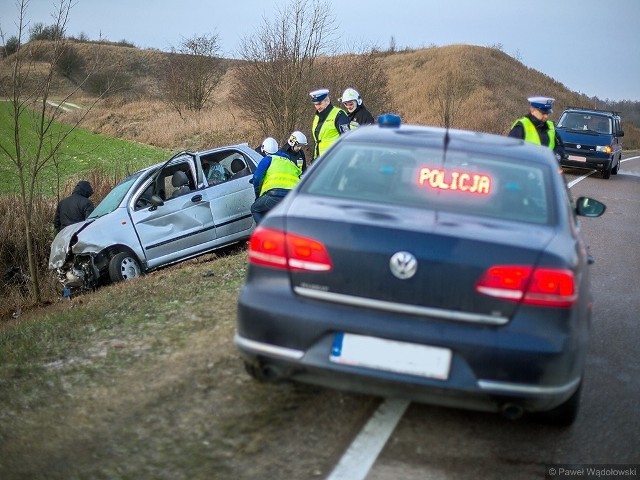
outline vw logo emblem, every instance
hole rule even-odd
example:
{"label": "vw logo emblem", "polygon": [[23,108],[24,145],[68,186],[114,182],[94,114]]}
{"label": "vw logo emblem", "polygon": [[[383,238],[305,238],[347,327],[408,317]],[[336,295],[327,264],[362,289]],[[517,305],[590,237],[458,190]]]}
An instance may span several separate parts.
{"label": "vw logo emblem", "polygon": [[390,259],[389,264],[392,274],[399,279],[408,279],[414,276],[417,271],[418,264],[415,256],[408,252],[404,251],[401,251],[394,254]]}
{"label": "vw logo emblem", "polygon": [[581,145],[579,144],[577,145],[576,146],[577,149],[581,149]]}

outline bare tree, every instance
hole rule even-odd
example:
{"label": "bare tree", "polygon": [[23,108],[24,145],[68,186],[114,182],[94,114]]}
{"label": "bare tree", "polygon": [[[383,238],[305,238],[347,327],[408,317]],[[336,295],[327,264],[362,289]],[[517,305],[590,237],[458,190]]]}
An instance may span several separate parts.
{"label": "bare tree", "polygon": [[376,48],[363,46],[353,53],[335,56],[322,62],[325,66],[323,74],[325,80],[323,85],[335,92],[332,96],[337,105],[339,101],[339,97],[346,88],[350,87],[356,89],[364,101],[367,108],[374,116],[393,111],[393,107],[388,89],[388,78],[382,61],[384,56]]}
{"label": "bare tree", "polygon": [[[39,178],[48,167],[54,168],[64,141],[85,117],[98,100],[88,107],[73,125],[65,125],[57,122],[63,111],[64,103],[83,85],[83,81],[63,98],[54,102],[52,98],[52,84],[58,63],[65,50],[64,34],[73,0],[60,0],[52,15],[55,21],[49,31],[61,33],[52,40],[36,48],[47,48],[46,61],[37,64],[30,44],[22,41],[26,37],[28,0],[17,0],[18,14],[18,44],[15,52],[0,64],[0,95],[9,99],[10,106],[8,118],[1,119],[12,125],[13,134],[10,139],[0,138],[0,153],[7,157],[11,166],[8,174],[15,177],[18,187],[18,196],[21,203],[17,209],[22,217],[27,245],[27,254],[34,301],[40,304],[41,296],[38,275],[38,267],[34,250],[33,224],[35,199],[41,194],[39,190]],[[0,39],[5,38],[0,30]]]}
{"label": "bare tree", "polygon": [[275,15],[269,18],[264,17],[261,25],[253,35],[243,39],[239,53],[244,62],[237,69],[236,85],[233,92],[233,100],[251,116],[250,120],[258,127],[262,134],[284,139],[292,130],[299,129],[308,122],[312,113],[308,95],[309,89],[325,86],[312,84],[318,77],[318,57],[328,54],[336,30],[330,4],[321,0],[293,0],[290,4],[278,9]]}
{"label": "bare tree", "polygon": [[173,54],[169,61],[169,66],[165,81],[165,100],[182,116],[183,110],[201,111],[209,100],[213,91],[220,81],[224,72],[222,66],[222,61],[219,56],[219,39],[217,34],[210,34],[206,35],[196,35],[182,41],[178,49],[173,49]]}
{"label": "bare tree", "polygon": [[437,112],[440,121],[440,125],[446,128],[454,126],[458,114],[464,101],[472,93],[473,87],[472,83],[460,72],[449,70],[435,85],[430,94],[437,106]]}

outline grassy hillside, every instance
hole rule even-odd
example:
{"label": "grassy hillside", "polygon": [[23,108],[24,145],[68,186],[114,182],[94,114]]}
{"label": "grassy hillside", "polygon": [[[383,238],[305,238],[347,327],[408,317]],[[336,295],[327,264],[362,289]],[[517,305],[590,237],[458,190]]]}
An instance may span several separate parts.
{"label": "grassy hillside", "polygon": [[[455,127],[505,134],[514,120],[528,111],[527,96],[546,95],[556,98],[554,120],[566,105],[606,107],[604,103],[577,93],[542,72],[530,68],[496,48],[464,45],[453,45],[408,51],[380,53],[379,60],[388,78],[389,104],[385,110],[400,113],[405,122],[439,126],[439,109],[434,91],[453,78],[469,87],[461,102],[460,111],[454,121]],[[246,113],[238,109],[229,99],[234,80],[234,67],[239,61],[229,60],[225,62],[226,74],[214,93],[210,110],[181,117],[163,101],[159,80],[166,65],[168,53],[126,47],[79,45],[73,47],[87,60],[98,51],[107,70],[117,65],[119,88],[87,118],[86,127],[94,131],[174,150],[185,148],[205,148],[213,145],[246,141],[257,144],[261,139],[262,133],[253,131]],[[629,114],[623,113],[623,124],[626,131],[625,148],[640,148],[640,131],[632,122],[640,122],[640,103],[623,103]],[[335,103],[340,92],[331,92]],[[99,71],[96,76],[106,75],[106,71]],[[302,128],[310,135],[310,127]],[[374,116],[385,112],[373,111]],[[336,66],[341,59],[335,58]]]}
{"label": "grassy hillside", "polygon": [[[66,76],[58,75],[54,81],[54,94],[59,98],[72,92],[78,85],[91,65],[97,61],[98,68],[72,99],[77,102],[90,99],[108,82],[112,82],[110,95],[93,110],[83,125],[91,131],[171,150],[207,148],[219,144],[245,142],[258,145],[264,133],[255,131],[247,115],[230,100],[238,60],[222,59],[222,65],[226,73],[214,93],[208,110],[196,114],[191,112],[181,118],[163,99],[162,79],[173,54],[118,45],[74,42],[69,45],[70,52]],[[527,96],[546,95],[556,98],[554,120],[567,105],[614,108],[621,110],[625,132],[625,148],[640,149],[640,103],[626,102],[607,105],[603,102],[572,91],[556,80],[527,66],[497,48],[463,45],[452,45],[394,52],[381,52],[377,58],[388,78],[389,104],[383,110],[401,114],[405,122],[432,125],[441,124],[436,91],[453,79],[467,87],[453,123],[454,127],[506,134],[513,121],[528,111]],[[46,51],[42,44],[34,44],[34,58],[46,59]],[[78,113],[70,112],[66,114],[71,122],[77,118]],[[340,68],[340,58],[327,59]],[[341,92],[332,92],[334,103]],[[310,137],[310,127],[301,127]],[[374,116],[385,112],[373,111]]]}
{"label": "grassy hillside", "polygon": [[[94,133],[82,128],[77,128],[64,141],[56,162],[51,162],[40,177],[42,194],[55,196],[58,192],[58,177],[63,185],[68,181],[74,181],[79,177],[86,176],[91,170],[98,170],[110,176],[121,177],[130,172],[136,171],[143,167],[163,160],[169,155],[168,150],[139,143]],[[17,194],[18,183],[16,177],[16,168],[5,154],[0,154],[0,194]],[[10,102],[0,102],[0,142],[4,145],[11,145],[12,131]],[[33,152],[38,142],[32,125],[26,120],[21,127],[21,144]],[[67,126],[57,124],[53,127],[57,133],[69,130]]]}

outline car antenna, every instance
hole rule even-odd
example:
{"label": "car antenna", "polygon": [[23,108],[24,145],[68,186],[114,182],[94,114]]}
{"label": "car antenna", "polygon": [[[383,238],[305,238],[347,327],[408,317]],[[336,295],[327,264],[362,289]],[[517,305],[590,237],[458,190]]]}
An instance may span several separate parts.
{"label": "car antenna", "polygon": [[443,157],[443,166],[444,164],[448,146],[450,141],[449,130],[447,127],[445,130],[444,140]]}

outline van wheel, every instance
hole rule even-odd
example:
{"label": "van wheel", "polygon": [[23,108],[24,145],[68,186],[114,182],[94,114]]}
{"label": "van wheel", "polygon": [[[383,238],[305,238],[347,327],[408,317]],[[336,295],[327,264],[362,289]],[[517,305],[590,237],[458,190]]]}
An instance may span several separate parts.
{"label": "van wheel", "polygon": [[612,170],[611,173],[615,175],[617,175],[619,171],[620,167],[620,159],[618,159],[618,161],[615,166]]}
{"label": "van wheel", "polygon": [[142,272],[140,264],[135,256],[127,252],[119,252],[110,259],[109,264],[109,277],[112,282],[118,282],[124,280],[129,280],[141,276]]}
{"label": "van wheel", "polygon": [[607,167],[602,170],[602,178],[605,179],[609,179],[611,175],[612,170],[611,166],[612,167],[610,163]]}

